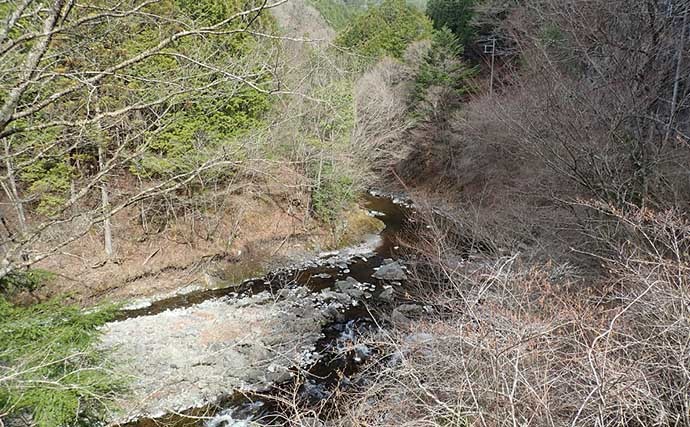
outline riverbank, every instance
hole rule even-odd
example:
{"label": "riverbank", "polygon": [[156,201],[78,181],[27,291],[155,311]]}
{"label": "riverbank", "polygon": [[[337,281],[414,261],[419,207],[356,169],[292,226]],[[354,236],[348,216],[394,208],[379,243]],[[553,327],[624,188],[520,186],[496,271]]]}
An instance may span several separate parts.
{"label": "riverbank", "polygon": [[150,299],[159,300],[201,289],[211,289],[230,285],[275,269],[296,265],[315,257],[318,253],[357,243],[367,235],[378,232],[382,227],[382,223],[369,215],[356,204],[340,215],[338,231],[310,217],[304,208],[294,208],[295,199],[306,202],[307,195],[291,192],[291,199],[275,191],[260,193],[248,191],[229,197],[224,218],[216,225],[213,237],[207,240],[195,235],[185,239],[179,235],[180,228],[175,227],[152,234],[141,234],[133,228],[122,231],[130,237],[120,244],[117,258],[106,260],[90,245],[76,244],[66,250],[64,255],[54,257],[39,264],[41,269],[60,272],[48,281],[36,293],[20,295],[18,301],[44,300],[56,295],[66,295],[66,301],[88,306],[106,301],[115,302]]}
{"label": "riverbank", "polygon": [[[311,67],[308,63],[314,55],[323,56],[336,33],[317,11],[303,0],[292,0],[269,11],[280,30],[275,33],[285,37],[273,45],[268,40],[264,49],[283,51],[279,60],[289,59],[291,65],[278,67],[276,77],[292,88],[297,95],[279,100],[266,115],[265,121],[278,123],[266,129],[256,129],[246,143],[251,160],[243,161],[234,166],[237,170],[227,182],[215,183],[215,187],[170,194],[125,207],[110,218],[113,252],[110,256],[104,251],[104,231],[100,224],[50,257],[35,264],[34,268],[53,273],[40,289],[16,296],[16,302],[27,304],[43,301],[55,296],[66,296],[66,302],[87,306],[109,301],[169,297],[181,289],[214,288],[313,258],[317,253],[353,244],[364,234],[376,232],[380,224],[367,221],[368,217],[349,200],[330,208],[328,222],[318,216],[312,199],[317,189],[330,178],[319,174],[317,180],[312,170],[316,162],[323,166],[323,156],[334,158],[338,169],[348,181],[344,192],[356,193],[363,183],[346,165],[350,147],[333,144],[326,149],[302,144],[312,138],[309,128],[291,128],[307,124],[294,123],[294,109],[309,111],[320,108],[324,94],[318,92],[319,83],[304,82],[302,77]],[[115,193],[136,194],[141,183],[125,176],[110,182]],[[79,225],[67,222],[46,237],[46,248],[56,239]],[[300,105],[302,98],[319,99],[312,105]],[[308,123],[318,130],[328,125]]]}

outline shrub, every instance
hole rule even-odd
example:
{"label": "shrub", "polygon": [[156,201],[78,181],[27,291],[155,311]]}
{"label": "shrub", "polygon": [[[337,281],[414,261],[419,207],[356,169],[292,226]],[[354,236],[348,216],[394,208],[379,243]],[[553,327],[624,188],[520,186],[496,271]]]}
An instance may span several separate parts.
{"label": "shrub", "polygon": [[110,308],[95,310],[85,313],[77,307],[66,306],[59,301],[54,301],[31,306],[26,308],[14,306],[0,296],[0,418],[8,419],[21,414],[30,414],[37,427],[57,427],[77,425],[81,422],[92,426],[108,407],[116,391],[121,390],[123,382],[105,367],[103,355],[94,350],[92,346],[98,335],[98,328],[113,316],[114,311]]}
{"label": "shrub", "polygon": [[30,185],[28,189],[30,195],[38,201],[37,212],[44,215],[51,216],[57,214],[69,196],[70,186],[71,180],[75,171],[65,156],[61,157],[47,157],[31,164],[21,172],[20,176],[23,181]]}
{"label": "shrub", "polygon": [[581,277],[582,271],[567,263],[539,262],[517,253],[503,256],[478,255],[467,261],[465,239],[457,239],[455,227],[438,225],[439,221],[429,220],[431,231],[416,245],[411,269],[420,302],[427,305],[431,313],[416,319],[395,320],[395,326],[355,345],[377,348],[384,357],[373,357],[356,382],[362,386],[355,392],[342,397],[354,425],[551,426],[619,426],[686,425],[690,420],[690,355],[687,338],[690,334],[689,257],[690,238],[688,221],[675,213],[635,210],[625,213],[609,205],[588,202],[587,206],[606,215],[627,238],[625,242],[612,242],[605,233],[595,237],[617,248],[611,257],[602,258],[610,275],[593,284]]}
{"label": "shrub", "polygon": [[47,281],[55,277],[55,274],[49,271],[40,269],[31,269],[26,271],[15,271],[1,278],[0,279],[0,295],[11,295],[21,291],[28,291],[30,292],[38,289]]}
{"label": "shrub", "polygon": [[355,193],[355,184],[353,179],[342,171],[334,162],[328,161],[323,162],[314,162],[311,168],[310,174],[315,182],[311,197],[312,209],[315,216],[325,223],[335,226],[340,213],[349,205],[354,201]]}
{"label": "shrub", "polygon": [[386,0],[379,6],[373,7],[366,13],[356,18],[352,24],[338,36],[337,41],[341,45],[351,48],[364,55],[376,58],[387,55],[401,58],[407,46],[412,42],[431,37],[432,23],[419,11],[415,8],[406,4],[403,0]]}

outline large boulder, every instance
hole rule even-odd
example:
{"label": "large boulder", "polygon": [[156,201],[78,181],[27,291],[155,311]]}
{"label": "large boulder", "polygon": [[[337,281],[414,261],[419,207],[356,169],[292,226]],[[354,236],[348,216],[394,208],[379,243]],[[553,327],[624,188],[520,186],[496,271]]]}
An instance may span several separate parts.
{"label": "large boulder", "polygon": [[407,274],[406,274],[404,266],[397,261],[391,261],[383,265],[377,269],[373,276],[378,279],[388,281],[402,281],[407,279]]}

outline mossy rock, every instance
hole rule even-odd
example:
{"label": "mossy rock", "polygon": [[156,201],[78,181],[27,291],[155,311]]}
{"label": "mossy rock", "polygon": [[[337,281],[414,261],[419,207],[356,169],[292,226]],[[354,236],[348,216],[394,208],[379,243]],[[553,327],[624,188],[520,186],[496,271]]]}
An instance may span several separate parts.
{"label": "mossy rock", "polygon": [[365,236],[372,234],[378,234],[385,228],[385,224],[380,220],[370,215],[368,211],[359,207],[356,207],[345,212],[344,215],[343,226],[338,234],[337,244],[337,248],[341,248],[359,243]]}

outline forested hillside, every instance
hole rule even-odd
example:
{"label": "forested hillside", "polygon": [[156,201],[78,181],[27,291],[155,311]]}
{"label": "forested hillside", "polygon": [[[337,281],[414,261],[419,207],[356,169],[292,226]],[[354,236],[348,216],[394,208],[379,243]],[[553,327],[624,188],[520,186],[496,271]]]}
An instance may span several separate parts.
{"label": "forested hillside", "polygon": [[[298,42],[280,38],[270,5],[229,2],[150,2],[128,4],[112,3],[82,5],[4,2],[7,16],[3,56],[3,128],[5,180],[3,214],[3,287],[26,281],[25,274],[53,273],[52,286],[37,290],[41,298],[67,291],[80,300],[95,302],[99,297],[139,295],[183,286],[178,275],[203,260],[227,260],[239,263],[237,277],[258,272],[265,260],[343,244],[344,224],[357,189],[362,187],[361,171],[349,166],[352,159],[344,136],[354,126],[348,92],[351,79],[323,66],[336,58],[310,41]],[[328,26],[315,22],[310,37],[328,35]],[[215,267],[204,261],[204,271]]]}
{"label": "forested hillside", "polygon": [[[410,111],[416,123],[396,142],[410,151],[406,157],[383,171],[409,192],[426,213],[428,228],[408,244],[417,276],[418,300],[432,311],[399,322],[396,329],[372,337],[372,343],[385,342],[383,354],[404,354],[399,364],[375,363],[353,412],[358,425],[460,425],[677,426],[689,424],[690,301],[688,297],[690,178],[688,55],[688,2],[679,1],[486,1],[430,0],[427,11],[434,24],[436,40],[450,29],[465,52],[434,54],[433,47],[421,56],[414,45],[401,57],[417,71]],[[473,69],[472,84],[457,85]]]}
{"label": "forested hillside", "polygon": [[[333,250],[355,247],[381,231],[384,213],[361,208],[365,189],[409,199],[414,208],[389,249],[398,256],[374,267],[371,282],[385,286],[385,309],[372,303],[373,289],[352,290],[352,282],[336,282],[337,291],[357,296],[352,305],[366,308],[374,326],[349,334],[353,323],[336,316],[346,340],[331,346],[357,363],[329,366],[335,379],[314,398],[314,375],[301,365],[291,367],[291,379],[260,395],[272,417],[226,418],[168,409],[178,417],[168,425],[405,426],[690,426],[690,3],[686,0],[382,0],[279,0],[274,2],[225,0],[0,0],[0,257],[0,426],[89,426],[112,421],[131,383],[98,343],[105,323],[119,316],[121,305],[144,296],[155,302],[201,289],[232,289],[244,280],[303,263],[312,267]],[[284,290],[315,285],[296,276],[277,292],[272,286],[276,275],[264,280],[277,307]],[[351,267],[342,260],[339,273],[317,269],[316,279],[345,278]],[[399,279],[378,279],[396,263],[407,266]]]}

